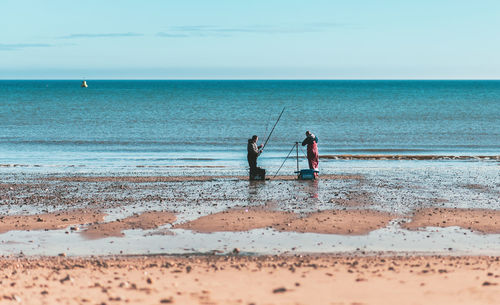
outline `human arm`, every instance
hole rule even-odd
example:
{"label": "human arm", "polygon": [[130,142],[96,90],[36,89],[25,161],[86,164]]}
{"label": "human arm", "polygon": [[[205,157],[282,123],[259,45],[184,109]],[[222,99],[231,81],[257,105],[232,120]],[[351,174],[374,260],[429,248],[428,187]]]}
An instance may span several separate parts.
{"label": "human arm", "polygon": [[249,155],[258,156],[260,154],[259,147],[255,144],[257,143],[249,143],[248,146],[248,153]]}

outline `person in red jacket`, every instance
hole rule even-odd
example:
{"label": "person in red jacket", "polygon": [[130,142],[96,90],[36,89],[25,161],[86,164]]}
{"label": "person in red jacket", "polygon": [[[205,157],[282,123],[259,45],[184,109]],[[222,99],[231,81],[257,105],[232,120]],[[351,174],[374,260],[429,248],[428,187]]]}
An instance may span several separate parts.
{"label": "person in red jacket", "polygon": [[307,155],[309,166],[309,168],[314,170],[318,170],[319,157],[318,153],[318,149],[317,145],[318,139],[314,134],[310,133],[310,131],[306,131],[306,139],[302,142],[302,146],[308,145],[307,146]]}

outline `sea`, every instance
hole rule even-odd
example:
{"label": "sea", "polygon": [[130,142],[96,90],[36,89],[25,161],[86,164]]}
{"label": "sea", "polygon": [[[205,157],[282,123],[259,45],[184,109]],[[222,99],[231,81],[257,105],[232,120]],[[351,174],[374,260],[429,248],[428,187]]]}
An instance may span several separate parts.
{"label": "sea", "polygon": [[[281,174],[293,174],[295,167],[307,168],[303,147],[293,148],[296,142],[302,143],[307,129],[317,136],[320,155],[331,157],[320,161],[320,171],[330,173],[352,166],[380,166],[393,156],[434,156],[438,161],[483,163],[498,165],[500,150],[500,81],[443,81],[389,80],[385,81],[323,80],[87,80],[88,88],[81,88],[81,80],[0,80],[0,173],[34,172],[51,174],[144,175],[238,175],[247,173],[246,148],[248,138],[258,134],[260,143],[268,142],[258,164],[274,174],[284,162]],[[353,160],[350,156],[373,156],[370,160]],[[453,161],[452,156],[467,156],[471,158]],[[271,134],[273,127],[282,111],[282,116]]]}

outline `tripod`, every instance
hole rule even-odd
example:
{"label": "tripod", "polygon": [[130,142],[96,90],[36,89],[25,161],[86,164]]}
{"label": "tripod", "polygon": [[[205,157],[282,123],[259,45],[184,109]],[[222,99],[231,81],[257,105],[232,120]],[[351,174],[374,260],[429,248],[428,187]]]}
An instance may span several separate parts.
{"label": "tripod", "polygon": [[274,178],[275,178],[287,160],[295,148],[296,150],[296,158],[297,168],[297,172],[300,172],[299,167],[299,151],[298,153],[299,146],[299,142],[295,142],[295,143],[289,152],[287,156],[281,165],[276,173],[273,177]]}

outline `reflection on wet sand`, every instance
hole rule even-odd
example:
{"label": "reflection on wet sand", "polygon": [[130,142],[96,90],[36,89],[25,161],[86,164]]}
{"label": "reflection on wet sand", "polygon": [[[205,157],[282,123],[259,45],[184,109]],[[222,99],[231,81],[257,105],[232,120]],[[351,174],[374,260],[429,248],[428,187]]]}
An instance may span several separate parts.
{"label": "reflection on wet sand", "polygon": [[311,180],[307,181],[307,185],[306,189],[310,196],[310,198],[318,199],[319,197],[319,181],[315,179],[313,180]]}
{"label": "reflection on wet sand", "polygon": [[258,199],[260,190],[264,189],[266,181],[253,180],[249,180],[248,183],[248,202],[253,202]]}

